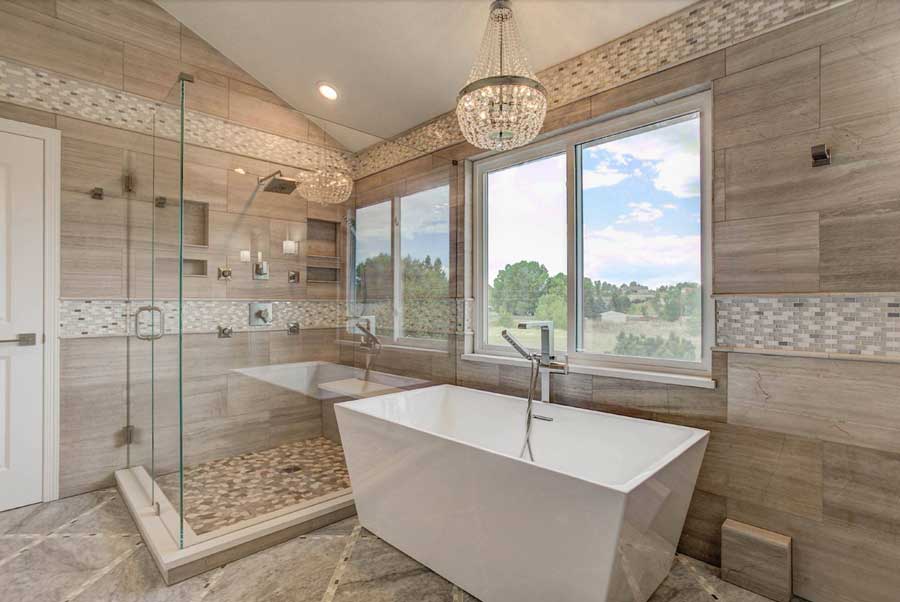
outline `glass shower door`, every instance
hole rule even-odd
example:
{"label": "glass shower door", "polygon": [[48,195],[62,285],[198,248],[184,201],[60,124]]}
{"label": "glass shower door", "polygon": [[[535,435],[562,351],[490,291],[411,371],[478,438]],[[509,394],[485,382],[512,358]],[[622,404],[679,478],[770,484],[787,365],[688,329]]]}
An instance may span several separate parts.
{"label": "glass shower door", "polygon": [[136,193],[129,206],[129,375],[127,440],[130,466],[144,468],[144,490],[151,506],[159,515],[179,547],[183,547],[185,538],[182,505],[181,317],[183,245],[182,236],[184,175],[183,170],[184,79],[179,78],[165,103],[159,104],[153,118],[152,135],[146,146],[148,153],[135,153],[131,171],[136,181]]}

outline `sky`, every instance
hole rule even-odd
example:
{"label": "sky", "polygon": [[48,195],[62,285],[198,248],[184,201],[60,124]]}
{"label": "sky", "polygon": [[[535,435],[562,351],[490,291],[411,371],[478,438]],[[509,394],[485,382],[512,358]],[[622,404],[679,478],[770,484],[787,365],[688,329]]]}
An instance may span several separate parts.
{"label": "sky", "polygon": [[[400,198],[400,209],[401,255],[422,259],[429,255],[433,260],[440,258],[446,273],[449,267],[449,186],[441,186]],[[391,254],[391,203],[388,201],[356,210],[356,260],[358,264],[382,253]]]}
{"label": "sky", "polygon": [[[653,287],[685,281],[700,282],[701,256],[699,130],[699,119],[694,117],[617,139],[605,140],[584,147],[582,159],[584,253],[585,276],[618,284],[634,281]],[[566,271],[566,216],[565,155],[558,155],[491,173],[488,179],[488,223],[489,231],[488,271],[491,282],[504,265],[525,259],[537,260],[547,267],[551,275]]]}

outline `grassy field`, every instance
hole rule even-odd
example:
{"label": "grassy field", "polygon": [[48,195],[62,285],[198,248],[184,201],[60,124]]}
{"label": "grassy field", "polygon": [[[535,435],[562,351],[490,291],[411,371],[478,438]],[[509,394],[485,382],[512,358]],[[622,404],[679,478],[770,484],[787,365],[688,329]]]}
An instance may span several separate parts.
{"label": "grassy field", "polygon": [[[612,353],[615,347],[616,339],[620,332],[636,335],[668,337],[671,332],[676,336],[687,339],[692,342],[698,351],[701,347],[701,341],[699,328],[686,322],[668,322],[660,320],[613,322],[602,322],[598,320],[587,320],[585,324],[584,337],[584,347],[586,351],[601,353]],[[540,331],[536,329],[532,330],[520,330],[509,328],[513,335],[524,344],[537,350],[540,345]],[[567,333],[563,330],[554,330],[554,346],[557,353],[564,353],[567,346]],[[493,324],[490,329],[488,343],[498,345],[506,345],[500,334],[504,327]],[[525,316],[517,319],[527,320],[535,318]]]}

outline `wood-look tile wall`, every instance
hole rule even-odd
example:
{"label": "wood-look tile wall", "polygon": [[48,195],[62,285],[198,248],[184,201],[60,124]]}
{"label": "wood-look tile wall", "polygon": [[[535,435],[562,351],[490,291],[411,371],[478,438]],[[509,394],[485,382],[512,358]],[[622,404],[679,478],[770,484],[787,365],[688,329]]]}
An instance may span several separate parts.
{"label": "wood-look tile wall", "polygon": [[[895,150],[900,147],[900,90],[892,79],[900,53],[900,2],[854,1],[726,49],[549,112],[545,132],[651,105],[683,92],[711,87],[714,95],[714,284],[716,293],[777,294],[900,290],[900,204],[900,181]],[[900,388],[898,364],[716,352],[713,356],[714,391],[577,374],[552,377],[551,394],[555,402],[708,429],[711,438],[680,544],[680,551],[715,564],[720,563],[722,523],[729,518],[790,536],[793,541],[793,586],[795,594],[814,602],[894,602],[900,585],[900,436],[897,411]],[[471,248],[466,245],[464,160],[480,152],[464,143],[435,153],[455,161],[451,201],[453,285],[458,300],[467,296],[463,275],[472,270]],[[518,395],[526,393],[528,370],[462,360],[467,335],[456,336],[455,384]],[[832,147],[833,165],[811,168],[810,146],[824,143]]]}
{"label": "wood-look tile wall", "polygon": [[[22,2],[0,1],[0,56],[158,100],[177,101],[176,78],[181,71],[193,74],[196,81],[187,87],[187,108],[294,139],[339,146],[311,122],[149,0],[46,0]],[[59,129],[62,133],[61,255],[61,297],[88,299],[149,299],[154,268],[156,298],[176,298],[178,282],[178,146],[170,140],[0,102],[0,117]],[[190,145],[184,155],[185,197],[208,206],[208,232],[195,232],[209,244],[186,250],[187,259],[207,260],[207,277],[185,277],[185,297],[203,299],[340,299],[341,285],[306,284],[307,219],[342,222],[343,208],[313,205],[298,197],[261,192],[249,203],[257,177],[279,169],[292,176],[295,168]],[[61,494],[65,496],[111,485],[113,470],[149,461],[150,382],[155,384],[157,433],[157,471],[172,471],[177,465],[178,441],[174,337],[167,336],[155,344],[155,379],[150,376],[150,344],[130,337],[61,340]],[[232,368],[314,360],[337,361],[336,330],[324,328],[290,336],[283,332],[237,334],[230,341],[202,334],[185,336],[184,394],[185,462],[193,463],[321,434],[321,406],[297,394],[280,391],[232,372]],[[252,280],[249,265],[239,262],[239,252],[248,249],[261,252],[271,268],[269,281]],[[228,263],[235,271],[232,281],[217,281],[215,269]],[[281,240],[299,240],[300,254],[284,256]],[[135,428],[135,444],[125,446],[121,429],[130,422]],[[160,195],[177,201],[160,210],[153,202]],[[289,285],[287,271],[299,271],[301,282]],[[103,200],[90,198],[94,187],[104,188]],[[124,188],[124,175],[133,176],[133,190]],[[342,255],[344,244],[339,240],[336,254]],[[232,171],[244,167],[245,176]]]}

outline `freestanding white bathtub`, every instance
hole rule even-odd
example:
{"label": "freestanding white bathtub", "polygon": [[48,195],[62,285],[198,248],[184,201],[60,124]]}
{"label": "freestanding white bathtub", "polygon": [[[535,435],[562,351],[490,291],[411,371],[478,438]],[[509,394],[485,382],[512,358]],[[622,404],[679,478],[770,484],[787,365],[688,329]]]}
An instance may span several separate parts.
{"label": "freestanding white bathtub", "polygon": [[707,431],[536,402],[535,414],[553,421],[534,420],[532,441],[535,463],[518,458],[524,435],[524,399],[445,385],[345,402],[335,406],[360,522],[372,532],[484,602],[645,602],[669,573],[708,439]]}

